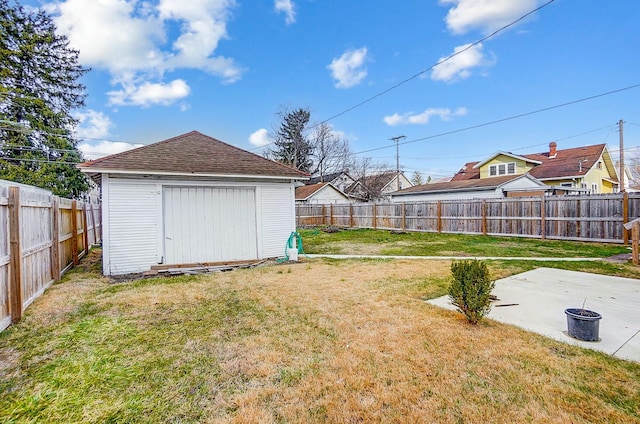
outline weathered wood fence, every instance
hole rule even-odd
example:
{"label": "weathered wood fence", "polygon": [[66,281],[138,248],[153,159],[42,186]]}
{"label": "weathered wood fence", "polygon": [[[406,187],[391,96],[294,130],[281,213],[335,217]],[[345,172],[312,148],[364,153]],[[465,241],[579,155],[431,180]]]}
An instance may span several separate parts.
{"label": "weathered wood fence", "polygon": [[59,279],[69,269],[78,264],[79,259],[87,253],[89,247],[101,240],[101,209],[99,204],[59,198],[44,190],[22,185],[17,185],[4,181],[0,181],[0,331],[21,319],[23,311],[54,282]]}
{"label": "weathered wood fence", "polygon": [[330,225],[343,227],[468,234],[476,234],[618,243],[628,243],[628,232],[623,228],[623,224],[640,216],[640,193],[616,193],[616,194],[525,197],[493,199],[470,199],[381,204],[366,203],[315,205],[296,205],[297,225]]}

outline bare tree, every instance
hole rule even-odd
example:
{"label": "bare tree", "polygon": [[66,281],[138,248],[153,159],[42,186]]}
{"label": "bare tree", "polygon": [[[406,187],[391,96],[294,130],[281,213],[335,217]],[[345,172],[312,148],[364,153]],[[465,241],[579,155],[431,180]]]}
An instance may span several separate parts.
{"label": "bare tree", "polygon": [[324,177],[330,174],[347,170],[353,162],[352,154],[348,140],[341,138],[339,134],[334,131],[330,124],[324,123],[320,123],[314,128],[311,136],[312,150],[312,157],[314,165],[314,169],[311,174],[320,178],[320,181],[324,181]]}

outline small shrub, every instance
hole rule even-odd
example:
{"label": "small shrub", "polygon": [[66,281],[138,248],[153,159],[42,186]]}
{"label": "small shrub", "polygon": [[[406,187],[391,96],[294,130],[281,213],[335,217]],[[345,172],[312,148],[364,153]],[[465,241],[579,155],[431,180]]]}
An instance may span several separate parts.
{"label": "small shrub", "polygon": [[485,262],[474,260],[453,262],[451,266],[451,271],[453,278],[449,290],[449,295],[452,302],[471,324],[476,324],[490,311],[490,295],[495,284],[490,278],[488,269]]}

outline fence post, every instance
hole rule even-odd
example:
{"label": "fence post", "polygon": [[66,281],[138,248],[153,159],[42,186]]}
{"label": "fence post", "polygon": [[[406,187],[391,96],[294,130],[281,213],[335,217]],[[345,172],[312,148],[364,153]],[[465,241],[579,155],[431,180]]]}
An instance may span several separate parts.
{"label": "fence post", "polygon": [[59,199],[57,196],[52,196],[52,236],[51,259],[51,267],[52,277],[54,281],[58,281],[60,278],[60,261],[59,252],[60,248],[59,233],[60,218]]}
{"label": "fence post", "polygon": [[546,206],[544,193],[541,198],[540,209],[541,207],[541,238],[542,240],[546,239]]}
{"label": "fence post", "polygon": [[[633,225],[632,230],[632,261],[634,265],[639,265],[639,248],[640,230],[640,226],[637,222]],[[624,229],[625,233],[629,230]]]}
{"label": "fence post", "polygon": [[330,212],[329,221],[329,225],[332,226],[334,221],[333,216],[333,204],[330,204],[329,207]]}
{"label": "fence post", "polygon": [[322,215],[322,225],[327,225],[326,218],[326,205],[324,204],[322,204],[322,211],[321,209]]}
{"label": "fence post", "polygon": [[73,265],[76,266],[79,264],[78,251],[78,242],[77,238],[78,230],[77,207],[77,201],[73,199],[72,203],[71,214],[72,214],[71,218],[72,224],[72,241],[71,245],[72,251]]}
{"label": "fence post", "polygon": [[481,204],[482,210],[482,234],[485,235],[487,234],[487,203],[485,199],[483,199]]}
{"label": "fence post", "polygon": [[353,205],[351,202],[349,205],[349,219],[350,225],[349,223],[350,228],[352,228],[354,227],[353,216]]}
{"label": "fence post", "polygon": [[402,208],[402,231],[405,231],[406,229],[406,204],[404,203],[401,204]]}
{"label": "fence post", "polygon": [[[623,194],[623,225],[629,221],[629,204],[628,193],[625,191]],[[626,246],[629,242],[629,231],[623,228],[623,242]]]}
{"label": "fence post", "polygon": [[440,200],[438,200],[437,203],[437,232],[440,233],[441,233],[442,229],[442,204]]}
{"label": "fence post", "polygon": [[22,317],[23,308],[22,291],[22,262],[20,216],[20,187],[13,186],[9,188],[9,231],[10,253],[10,261],[9,306],[13,323],[19,322]]}
{"label": "fence post", "polygon": [[576,207],[576,232],[577,238],[581,238],[581,223],[580,219],[581,215],[581,208],[580,197],[577,198]]}
{"label": "fence post", "polygon": [[89,203],[90,207],[92,226],[92,227],[94,238],[94,244],[97,244],[98,242],[97,226],[96,222],[95,211],[94,213],[93,203]]}
{"label": "fence post", "polygon": [[377,229],[377,206],[374,202],[372,209],[373,217],[373,229]]}
{"label": "fence post", "polygon": [[86,255],[88,254],[89,248],[88,226],[87,211],[87,206],[86,202],[83,202],[82,214],[83,224],[83,234],[84,254]]}

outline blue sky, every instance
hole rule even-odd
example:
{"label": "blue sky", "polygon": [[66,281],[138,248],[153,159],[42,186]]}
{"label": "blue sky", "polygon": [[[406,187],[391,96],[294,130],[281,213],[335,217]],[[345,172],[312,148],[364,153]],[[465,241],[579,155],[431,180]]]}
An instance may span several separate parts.
{"label": "blue sky", "polygon": [[[78,112],[82,150],[91,158],[196,130],[258,154],[266,133],[279,123],[275,115],[281,106],[310,108],[315,123],[330,118],[386,90],[546,3],[538,0],[437,0],[370,1],[282,0],[245,1],[239,0],[68,0],[53,2],[30,0],[25,5],[46,7],[53,15],[60,32],[68,36],[72,46],[80,51],[81,64],[93,68],[84,81],[88,90],[86,109]],[[467,161],[481,160],[500,150],[523,154],[546,151],[550,141],[557,141],[559,149],[607,142],[614,156],[618,156],[618,121],[623,118],[627,158],[635,153],[632,148],[640,145],[640,87],[496,124],[443,136],[435,136],[640,84],[640,1],[556,0],[524,20],[366,104],[329,121],[335,131],[348,139],[354,152],[395,166],[395,147],[389,138],[403,134],[410,143],[400,146],[400,163],[408,174],[416,170],[435,178],[451,176]]]}

